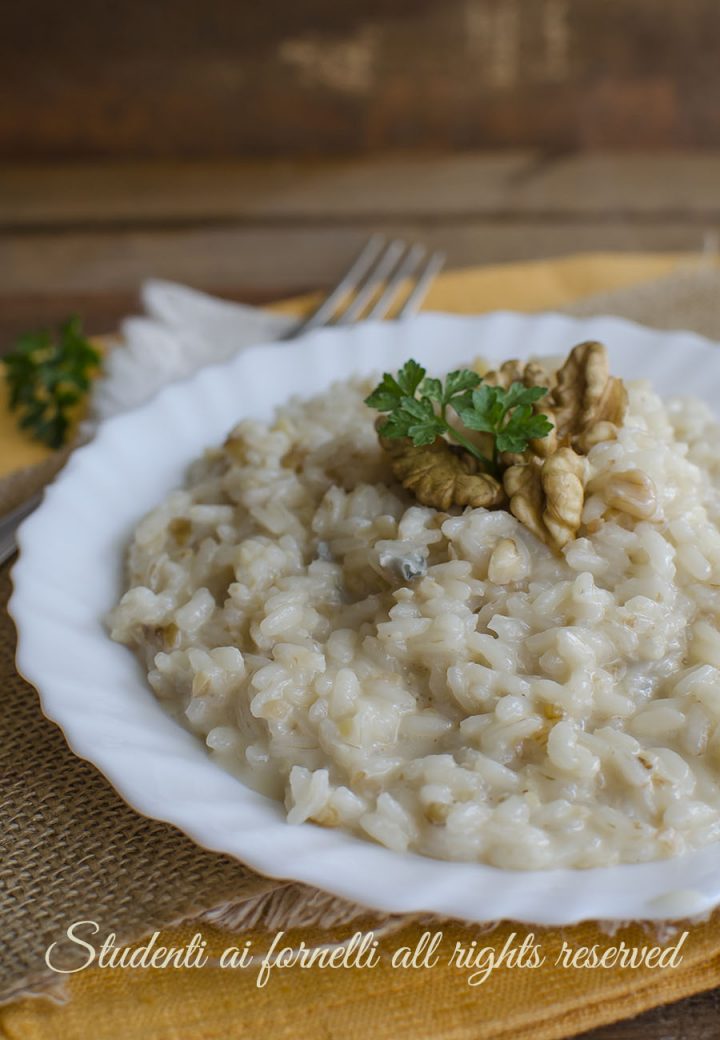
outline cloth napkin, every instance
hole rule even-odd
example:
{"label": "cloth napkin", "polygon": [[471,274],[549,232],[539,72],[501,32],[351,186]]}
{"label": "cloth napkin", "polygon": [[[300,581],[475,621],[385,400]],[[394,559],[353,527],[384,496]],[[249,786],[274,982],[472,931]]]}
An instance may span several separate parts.
{"label": "cloth napkin", "polygon": [[[720,983],[720,918],[692,926],[681,968],[662,972],[646,969],[605,972],[555,969],[551,963],[536,971],[499,968],[481,988],[468,986],[466,975],[442,963],[429,970],[396,970],[385,960],[376,972],[289,971],[258,990],[253,973],[218,970],[112,971],[93,968],[68,978],[65,1006],[25,997],[0,1010],[0,1035],[17,1040],[146,1038],[150,1040],[220,1040],[233,1035],[296,1039],[376,1036],[380,1040],[502,1038],[546,1040],[568,1036]],[[323,897],[299,886],[279,887],[197,848],[165,826],[141,819],[124,806],[93,769],[73,758],[55,729],[40,717],[29,690],[11,670],[11,647],[0,638],[5,690],[15,696],[29,740],[24,750],[2,748],[6,779],[0,818],[5,864],[0,863],[0,909],[5,947],[13,949],[0,984],[36,975],[35,993],[43,986],[41,941],[94,910],[104,932],[117,927],[125,939],[139,939],[159,925],[196,918],[161,931],[160,944],[180,945],[201,929],[212,953],[247,939],[261,951],[277,929],[288,930],[288,943],[335,941],[361,927],[391,930],[382,942],[386,951],[415,944],[425,924],[382,920],[353,911],[313,916]],[[669,299],[678,301],[677,323],[720,337],[718,272],[687,257],[604,255],[447,273],[435,284],[428,306],[467,313],[501,307],[627,313],[650,324],[662,312],[664,321],[673,321]],[[245,343],[285,331],[289,319],[220,302],[181,287],[155,282],[145,288],[146,317],[125,323],[126,345],[110,353],[105,378],[93,394],[93,421],[136,403],[147,390],[147,373],[153,371],[157,386],[237,347],[240,329],[254,323]],[[446,953],[456,942],[490,944],[499,952],[514,935],[521,941],[530,929],[506,922],[484,937],[483,930],[451,921],[430,925],[443,930]],[[557,951],[566,939],[575,946],[611,943],[607,929],[591,923],[570,928],[545,930],[538,937],[549,951]],[[617,932],[631,946],[656,939],[635,924]],[[252,893],[254,917],[226,903],[235,884],[235,900]],[[298,907],[323,926],[289,930]],[[0,462],[8,462],[8,441],[0,440]],[[245,928],[241,938],[226,929],[232,922]],[[296,301],[284,310],[298,312],[309,303]]]}
{"label": "cloth napkin", "polygon": [[103,376],[95,383],[91,399],[90,421],[97,422],[142,403],[169,382],[190,375],[201,367],[223,361],[251,345],[278,340],[298,322],[296,318],[218,299],[188,287],[160,280],[149,280],[142,286],[141,299],[145,312],[143,316],[130,318],[121,323],[121,343],[110,351],[105,359]]}

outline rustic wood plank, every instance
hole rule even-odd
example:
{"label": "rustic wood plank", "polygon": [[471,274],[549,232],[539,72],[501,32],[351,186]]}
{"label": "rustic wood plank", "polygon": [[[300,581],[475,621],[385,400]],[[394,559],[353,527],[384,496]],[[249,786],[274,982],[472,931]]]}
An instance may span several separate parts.
{"label": "rustic wood plank", "polygon": [[106,4],[75,0],[72,11],[50,0],[5,5],[0,45],[0,96],[13,97],[13,103],[0,105],[0,155],[7,157],[179,156],[359,153],[396,148],[540,147],[547,150],[613,147],[626,149],[720,145],[716,100],[720,86],[720,7],[715,0],[663,0],[660,17],[658,0],[442,0],[273,0],[241,5],[231,0],[165,0],[117,5],[109,18]]}
{"label": "rustic wood plank", "polygon": [[178,225],[230,222],[287,223],[305,221],[404,219],[432,220],[481,216],[499,223],[525,216],[549,220],[575,215],[591,218],[632,215],[645,219],[669,217],[710,224],[720,218],[720,151],[646,156],[610,154],[572,156],[545,161],[534,151],[506,153],[477,153],[447,156],[385,156],[377,159],[313,161],[158,162],[21,165],[0,166],[0,226],[9,229],[73,226]]}
{"label": "rustic wood plank", "polygon": [[[21,329],[58,321],[72,310],[84,314],[92,332],[110,328],[134,306],[138,287],[150,275],[175,279],[235,298],[259,302],[329,285],[375,227],[446,250],[452,267],[600,249],[697,251],[712,241],[720,154],[655,157],[598,155],[546,162],[533,152],[511,154],[386,158],[360,161],[159,163],[17,166],[0,170],[0,224],[6,228],[0,243],[0,339],[5,346]],[[654,169],[660,188],[645,190]]]}
{"label": "rustic wood plank", "polygon": [[[3,272],[1,291],[7,294],[27,292],[98,292],[135,289],[142,280],[151,276],[185,281],[200,288],[283,295],[331,284],[368,237],[368,226],[339,223],[327,226],[197,228],[119,232],[69,232],[60,234],[6,235],[0,240],[0,268]],[[700,251],[703,245],[703,230],[684,221],[660,221],[649,224],[612,220],[589,224],[582,221],[533,223],[520,220],[503,226],[474,219],[459,226],[433,222],[384,222],[376,226],[389,235],[422,242],[447,252],[449,266],[465,267],[474,264],[553,256],[588,250],[653,250]]]}
{"label": "rustic wood plank", "polygon": [[368,160],[191,162],[98,163],[6,166],[0,168],[0,225],[8,227],[66,223],[179,222],[196,221],[330,219],[373,215],[461,213],[511,206],[511,185],[535,166],[539,156],[529,152],[457,156],[389,157]]}
{"label": "rustic wood plank", "polygon": [[587,217],[620,215],[648,219],[658,217],[706,221],[708,226],[720,216],[720,153],[699,151],[674,154],[632,154],[606,153],[570,156],[536,165],[529,175],[516,179],[508,204],[512,212],[524,214],[544,212],[548,217],[573,213]]}
{"label": "rustic wood plank", "polygon": [[720,1019],[720,988],[684,1000],[671,1005],[657,1007],[639,1016],[583,1033],[577,1040],[717,1040],[719,1033],[718,1023]]}

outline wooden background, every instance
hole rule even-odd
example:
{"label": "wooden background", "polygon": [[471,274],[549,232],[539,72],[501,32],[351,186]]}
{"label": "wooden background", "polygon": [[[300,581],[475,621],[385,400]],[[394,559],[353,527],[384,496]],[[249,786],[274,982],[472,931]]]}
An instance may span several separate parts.
{"label": "wooden background", "polygon": [[60,320],[72,309],[85,315],[90,332],[104,331],[137,304],[137,285],[148,275],[184,280],[207,290],[255,302],[329,285],[373,229],[442,247],[453,266],[590,250],[713,249],[720,220],[720,0],[126,0],[120,4],[99,0],[22,0],[4,5],[0,22],[0,350],[23,328]]}
{"label": "wooden background", "polygon": [[452,267],[596,250],[716,250],[720,225],[720,153],[611,154],[597,153],[551,157],[538,150],[487,153],[381,155],[368,158],[120,162],[0,166],[0,345],[7,345],[20,330],[57,321],[74,311],[83,314],[92,333],[112,329],[121,316],[137,308],[137,287],[148,275],[173,279],[235,299],[257,303],[332,284],[374,229],[444,250]]}
{"label": "wooden background", "polygon": [[20,0],[3,5],[0,33],[0,156],[9,159],[195,157],[355,154],[401,149],[541,148],[545,153],[571,150],[710,147],[720,145],[720,4],[715,0],[151,0],[110,3],[93,0]]}

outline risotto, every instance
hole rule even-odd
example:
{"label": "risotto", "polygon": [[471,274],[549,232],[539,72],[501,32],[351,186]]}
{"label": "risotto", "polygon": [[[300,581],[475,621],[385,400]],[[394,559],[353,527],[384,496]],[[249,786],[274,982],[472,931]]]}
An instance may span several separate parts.
{"label": "risotto", "polygon": [[[707,407],[695,400],[662,401],[647,383],[628,383],[627,414],[615,437],[589,447],[581,527],[559,551],[545,544],[506,509],[454,508],[447,511],[420,504],[396,481],[364,399],[374,384],[356,378],[310,400],[291,400],[268,422],[242,420],[223,445],[192,465],[185,484],[139,523],[129,550],[127,590],[111,616],[112,636],[141,652],[154,693],[204,741],[211,755],[254,787],[284,801],[289,822],[341,827],[392,848],[450,860],[481,861],[505,868],[589,867],[675,856],[720,838],[720,433]],[[648,476],[656,492],[651,511],[622,506],[622,484],[637,471]]]}

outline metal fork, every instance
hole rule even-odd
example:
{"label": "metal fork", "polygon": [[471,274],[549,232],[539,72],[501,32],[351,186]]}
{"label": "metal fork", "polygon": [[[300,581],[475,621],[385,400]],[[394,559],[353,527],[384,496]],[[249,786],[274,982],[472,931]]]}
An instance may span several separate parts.
{"label": "metal fork", "polygon": [[394,317],[401,320],[418,312],[434,278],[445,264],[445,254],[439,251],[430,252],[420,244],[409,245],[398,239],[388,240],[382,234],[375,234],[370,238],[341,279],[310,316],[291,329],[285,338],[292,339],[314,328],[331,325],[346,325],[362,319],[380,319],[388,316],[399,299],[402,300],[395,312]]}
{"label": "metal fork", "polygon": [[[350,267],[313,313],[290,330],[284,339],[294,339],[306,331],[326,325],[346,325],[362,319],[379,319],[387,316],[401,299],[394,316],[400,320],[417,312],[434,278],[445,262],[444,254],[437,251],[429,252],[419,244],[408,245],[399,239],[389,241],[378,233],[369,239]],[[0,565],[16,551],[15,533],[20,523],[41,503],[42,491],[0,520]]]}

